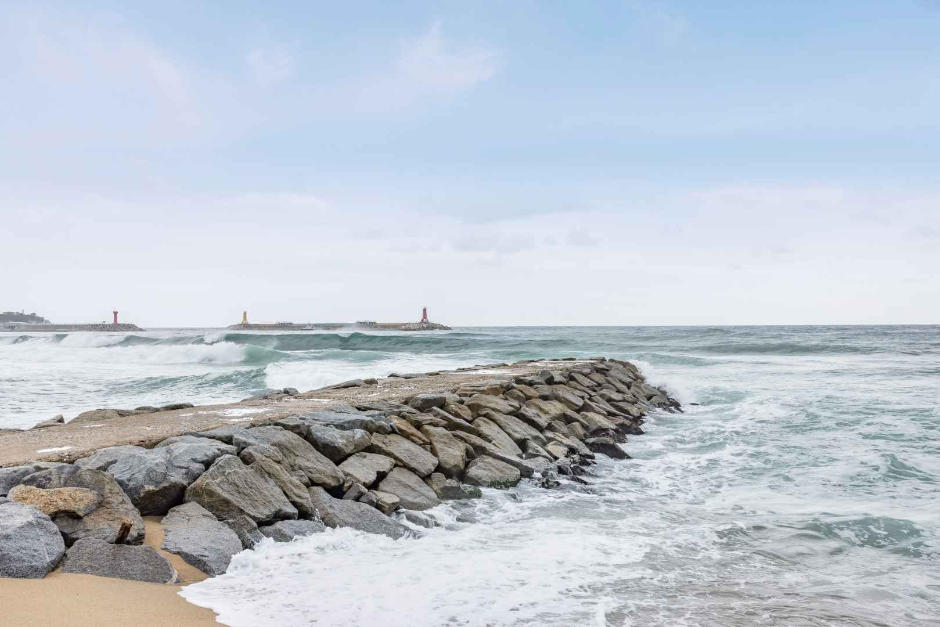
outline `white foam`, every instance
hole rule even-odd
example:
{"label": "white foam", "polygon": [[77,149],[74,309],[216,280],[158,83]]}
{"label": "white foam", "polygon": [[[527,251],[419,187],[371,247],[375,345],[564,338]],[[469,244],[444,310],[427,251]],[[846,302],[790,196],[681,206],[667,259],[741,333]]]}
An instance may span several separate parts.
{"label": "white foam", "polygon": [[43,453],[60,452],[70,450],[74,448],[73,446],[65,446],[63,447],[56,447],[52,448],[40,449],[35,452],[39,453]]}

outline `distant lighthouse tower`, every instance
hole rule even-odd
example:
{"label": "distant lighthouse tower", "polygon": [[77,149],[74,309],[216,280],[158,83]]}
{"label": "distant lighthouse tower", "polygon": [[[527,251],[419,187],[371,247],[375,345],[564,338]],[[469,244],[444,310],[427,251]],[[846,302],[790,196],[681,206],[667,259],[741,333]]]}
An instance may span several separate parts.
{"label": "distant lighthouse tower", "polygon": [[114,325],[118,325],[118,313],[120,313],[116,310],[113,310],[113,323]]}
{"label": "distant lighthouse tower", "polygon": [[248,325],[249,323],[247,313],[247,311],[243,311],[243,317],[241,323],[243,325]]}
{"label": "distant lighthouse tower", "polygon": [[422,317],[420,321],[420,323],[427,323],[429,322],[427,312],[427,306],[423,307]]}

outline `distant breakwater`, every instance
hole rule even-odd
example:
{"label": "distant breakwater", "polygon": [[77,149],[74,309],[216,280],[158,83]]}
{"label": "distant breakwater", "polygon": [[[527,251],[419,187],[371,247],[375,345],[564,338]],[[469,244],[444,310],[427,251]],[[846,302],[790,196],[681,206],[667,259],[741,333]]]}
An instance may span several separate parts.
{"label": "distant breakwater", "polygon": [[[396,538],[418,535],[436,521],[420,513],[446,500],[481,498],[480,488],[508,488],[529,479],[550,490],[564,481],[583,483],[584,466],[592,465],[595,454],[629,460],[621,445],[629,435],[641,435],[644,416],[651,410],[681,411],[680,404],[661,389],[649,385],[636,367],[624,361],[598,359],[581,361],[521,362],[505,368],[526,368],[525,374],[495,374],[450,388],[293,414],[250,427],[233,425],[166,438],[150,448],[131,445],[102,448],[70,464],[38,461],[0,469],[0,577],[41,578],[58,566],[62,571],[162,583],[178,579],[165,554],[174,554],[211,576],[225,572],[233,555],[271,537],[276,543],[342,526]],[[160,516],[165,534],[160,550],[142,544],[146,534],[142,516]],[[120,415],[119,410],[97,410],[82,421],[99,424]],[[377,385],[375,381],[355,381],[350,387]],[[283,390],[280,396],[298,395],[295,390]],[[147,414],[159,421],[161,410]]]}

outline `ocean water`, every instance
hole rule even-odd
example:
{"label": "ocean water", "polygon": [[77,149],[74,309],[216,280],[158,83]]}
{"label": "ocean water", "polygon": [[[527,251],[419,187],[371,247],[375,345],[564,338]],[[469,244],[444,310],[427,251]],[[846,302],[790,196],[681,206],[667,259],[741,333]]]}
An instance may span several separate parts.
{"label": "ocean water", "polygon": [[445,504],[429,512],[444,525],[419,538],[396,541],[340,529],[287,544],[268,544],[235,557],[228,574],[184,589],[187,600],[214,609],[226,625],[539,626],[940,625],[940,326],[898,327],[491,328],[427,334],[238,334],[222,331],[169,330],[135,335],[92,335],[36,338],[0,334],[0,426],[25,426],[59,412],[69,417],[87,408],[178,401],[233,400],[263,388],[290,386],[306,389],[358,376],[433,369],[547,356],[612,356],[634,360],[654,383],[664,385],[685,404],[685,414],[651,414],[641,435],[625,444],[634,460],[616,462],[600,457],[589,484],[547,491],[525,483],[510,491],[488,490],[480,501]]}

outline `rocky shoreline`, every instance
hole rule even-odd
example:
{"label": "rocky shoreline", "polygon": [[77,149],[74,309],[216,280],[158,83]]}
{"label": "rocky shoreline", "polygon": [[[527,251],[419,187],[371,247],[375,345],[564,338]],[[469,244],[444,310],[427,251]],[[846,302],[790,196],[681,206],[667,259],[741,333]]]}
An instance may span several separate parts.
{"label": "rocky shoreline", "polygon": [[[629,435],[641,435],[644,416],[651,410],[681,411],[680,405],[663,390],[649,385],[636,367],[625,361],[599,359],[530,362],[477,368],[478,376],[463,381],[446,373],[395,376],[382,380],[359,380],[304,394],[288,388],[247,400],[235,409],[265,412],[253,420],[198,430],[197,413],[179,414],[188,407],[103,410],[83,420],[98,427],[125,418],[142,431],[152,428],[139,421],[154,417],[178,418],[197,427],[189,432],[166,430],[171,435],[98,448],[75,448],[74,454],[54,460],[41,456],[29,459],[0,469],[0,577],[41,578],[54,570],[163,584],[180,579],[171,562],[178,559],[212,577],[225,572],[233,555],[270,537],[277,543],[343,526],[396,538],[421,535],[421,529],[436,526],[434,518],[420,513],[446,500],[480,498],[482,488],[506,489],[528,479],[550,489],[565,481],[584,482],[585,466],[592,465],[595,453],[628,460],[621,445]],[[0,451],[6,441],[66,438],[87,426],[77,419],[62,426],[55,422],[34,433],[0,436]],[[157,547],[145,544],[145,516],[158,519],[164,535]],[[325,399],[329,405],[310,409]]]}

